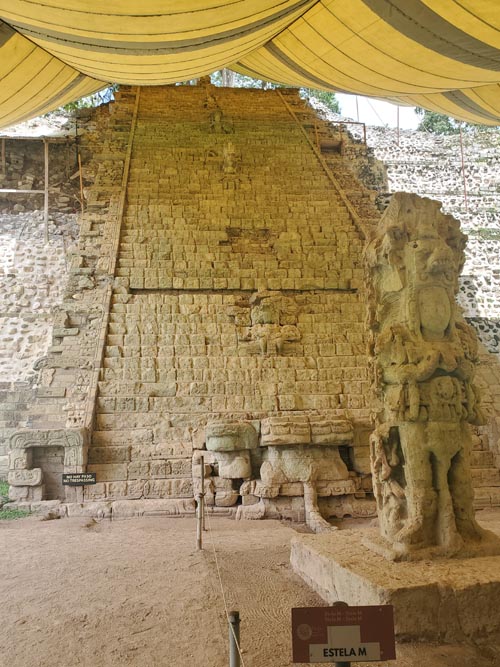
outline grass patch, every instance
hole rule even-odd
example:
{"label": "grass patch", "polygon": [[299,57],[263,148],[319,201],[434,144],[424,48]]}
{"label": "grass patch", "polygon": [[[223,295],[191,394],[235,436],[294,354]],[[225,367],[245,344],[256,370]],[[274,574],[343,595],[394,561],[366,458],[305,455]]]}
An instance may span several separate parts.
{"label": "grass patch", "polygon": [[24,518],[31,514],[29,510],[20,509],[14,508],[9,508],[3,507],[5,508],[0,509],[0,520],[12,520]]}
{"label": "grass patch", "polygon": [[15,507],[10,508],[6,506],[2,506],[2,504],[8,501],[8,497],[9,487],[8,483],[4,481],[0,481],[0,520],[12,520],[24,518],[30,515],[30,511],[29,510],[14,508]]}

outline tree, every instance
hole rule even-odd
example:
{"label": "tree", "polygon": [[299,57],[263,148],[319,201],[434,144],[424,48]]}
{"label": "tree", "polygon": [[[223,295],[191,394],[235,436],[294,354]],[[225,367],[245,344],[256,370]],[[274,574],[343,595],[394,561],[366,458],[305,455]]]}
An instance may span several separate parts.
{"label": "tree", "polygon": [[[250,88],[273,89],[288,87],[285,85],[263,80],[257,79],[237,73],[227,69],[223,69],[213,73],[211,76],[212,84],[219,86],[226,86]],[[336,113],[340,113],[340,107],[334,92],[301,87],[299,92],[302,97],[308,98],[313,97],[323,104],[330,110]]]}
{"label": "tree", "polygon": [[60,107],[56,112],[63,110],[67,112],[71,112],[79,109],[96,107],[109,102],[114,99],[112,94],[118,89],[118,85],[114,84],[89,96],[83,97]]}
{"label": "tree", "polygon": [[416,130],[425,131],[436,134],[457,134],[460,130],[460,126],[456,120],[445,115],[432,111],[426,110],[417,106],[414,111],[422,118]]}
{"label": "tree", "polygon": [[331,111],[340,115],[341,111],[340,106],[338,101],[334,92],[316,89],[305,88],[301,88],[300,93],[302,97],[312,97],[314,98],[323,104]]}

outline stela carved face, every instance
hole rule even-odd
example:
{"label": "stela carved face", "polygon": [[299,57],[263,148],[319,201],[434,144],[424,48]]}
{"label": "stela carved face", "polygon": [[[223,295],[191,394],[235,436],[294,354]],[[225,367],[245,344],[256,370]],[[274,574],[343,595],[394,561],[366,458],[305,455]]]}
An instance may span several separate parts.
{"label": "stela carved face", "polygon": [[439,237],[433,237],[431,238],[421,238],[407,243],[406,248],[407,259],[410,260],[407,264],[411,273],[414,272],[413,278],[416,282],[425,283],[429,282],[442,284],[443,286],[448,287],[452,285],[456,271],[455,260],[452,249]]}
{"label": "stela carved face", "polygon": [[453,309],[452,303],[454,283],[456,274],[455,258],[453,251],[439,235],[429,234],[422,238],[418,238],[407,243],[405,249],[407,272],[409,285],[414,289],[421,333],[426,340],[442,340],[446,338],[452,321]]}

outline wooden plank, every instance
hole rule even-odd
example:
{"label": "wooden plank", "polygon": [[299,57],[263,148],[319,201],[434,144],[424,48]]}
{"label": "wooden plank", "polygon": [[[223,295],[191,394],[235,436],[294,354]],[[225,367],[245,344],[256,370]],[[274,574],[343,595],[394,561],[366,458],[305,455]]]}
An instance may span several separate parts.
{"label": "wooden plank", "polygon": [[0,139],[4,140],[35,141],[46,141],[50,143],[71,143],[75,141],[75,137],[70,135],[64,136],[27,136],[5,135],[0,135]]}
{"label": "wooden plank", "polygon": [[0,189],[0,193],[11,193],[36,194],[44,194],[46,190],[38,190],[16,189]]}

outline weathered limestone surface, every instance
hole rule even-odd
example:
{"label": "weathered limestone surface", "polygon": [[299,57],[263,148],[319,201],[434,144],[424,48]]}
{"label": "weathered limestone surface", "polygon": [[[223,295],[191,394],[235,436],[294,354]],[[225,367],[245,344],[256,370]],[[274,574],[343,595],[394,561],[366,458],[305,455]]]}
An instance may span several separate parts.
{"label": "weathered limestone surface", "polygon": [[[97,404],[96,428],[89,451],[89,471],[97,472],[98,484],[85,489],[85,499],[157,497],[184,498],[200,492],[198,455],[204,452],[206,504],[224,508],[239,501],[255,515],[271,514],[304,517],[304,485],[312,485],[312,512],[316,511],[316,498],[349,497],[353,511],[370,490],[367,465],[369,389],[363,299],[362,241],[348,212],[280,97],[273,92],[220,89],[202,85],[141,90],[112,302]],[[346,511],[334,503],[323,505],[326,514]]]}
{"label": "weathered limestone surface", "polygon": [[[92,432],[86,470],[96,473],[98,484],[83,489],[84,502],[103,511],[141,512],[139,504],[190,512],[192,497],[200,492],[198,456],[205,455],[206,504],[223,509],[241,502],[241,515],[306,518],[320,530],[321,516],[372,515],[369,445],[371,399],[366,348],[364,276],[361,261],[363,241],[350,213],[305,140],[302,130],[317,144],[366,227],[377,219],[373,193],[362,187],[345,165],[362,154],[343,132],[334,137],[292,90],[283,94],[298,123],[275,91],[220,89],[205,85],[141,89],[135,124],[136,89],[121,88],[116,103],[98,113],[94,132],[87,133],[82,146],[95,157],[85,169],[87,211],[81,226],[80,242],[72,257],[69,282],[56,316],[51,347],[38,366],[38,388],[30,388],[29,421],[11,422],[5,441],[20,428],[43,432],[76,427]],[[475,484],[483,486],[477,502],[486,505],[493,501],[500,481],[483,433],[474,439]],[[44,448],[42,435],[27,470],[42,469],[46,498],[65,497],[52,481],[63,467],[64,452]],[[210,445],[230,423],[229,451]],[[125,203],[120,188],[129,148],[130,160]],[[73,503],[72,512],[85,512],[81,503]]]}
{"label": "weathered limestone surface", "polygon": [[[50,317],[52,321],[49,344],[43,356],[34,361],[34,374],[26,388],[17,383],[14,396],[20,395],[12,408],[12,413],[2,426],[0,447],[12,448],[15,440],[28,434],[33,445],[35,467],[42,469],[42,484],[36,490],[13,486],[11,492],[19,499],[44,500],[77,498],[73,490],[61,488],[61,472],[73,472],[67,460],[67,445],[60,443],[61,451],[54,445],[46,446],[46,433],[58,433],[65,429],[83,429],[85,443],[93,422],[95,396],[110,302],[116,250],[113,240],[120,233],[118,218],[120,186],[128,142],[135,96],[126,89],[121,93],[122,101],[111,116],[106,108],[96,113],[100,120],[98,133],[86,137],[86,146],[93,149],[94,159],[84,177],[94,181],[94,188],[88,193],[86,214],[81,224],[79,244],[71,251],[67,283],[61,291],[52,288],[40,304],[40,310],[53,308]],[[44,276],[40,276],[38,291],[43,290],[43,282],[50,284],[53,267],[48,267]],[[43,267],[35,255],[34,274]],[[86,459],[74,465],[86,467]],[[27,293],[28,306],[34,304]],[[61,252],[58,259],[61,263],[65,257]],[[10,408],[10,399],[4,407]]]}
{"label": "weathered limestone surface", "polygon": [[385,551],[394,559],[426,558],[430,555],[461,555],[478,553],[483,549],[499,550],[500,542],[480,528],[474,519],[471,471],[471,435],[469,424],[481,425],[484,421],[473,380],[477,354],[477,343],[473,331],[460,316],[455,300],[458,289],[458,277],[463,264],[465,237],[460,231],[458,221],[441,213],[437,202],[397,192],[383,216],[374,239],[367,248],[367,260],[373,283],[373,299],[371,305],[371,324],[373,332],[374,379],[382,404],[378,412],[376,429],[371,438],[371,461],[382,537]]}
{"label": "weathered limestone surface", "polygon": [[[291,556],[292,567],[329,605],[341,599],[351,605],[371,605],[390,604],[394,606],[395,632],[400,640],[420,640],[454,642],[469,640],[480,642],[484,638],[499,637],[500,621],[498,611],[498,597],[500,593],[500,557],[491,557],[391,563],[382,556],[372,552],[367,558],[367,550],[359,531],[344,530],[338,535],[298,535],[292,539]],[[371,540],[376,540],[376,529],[371,529]]]}

